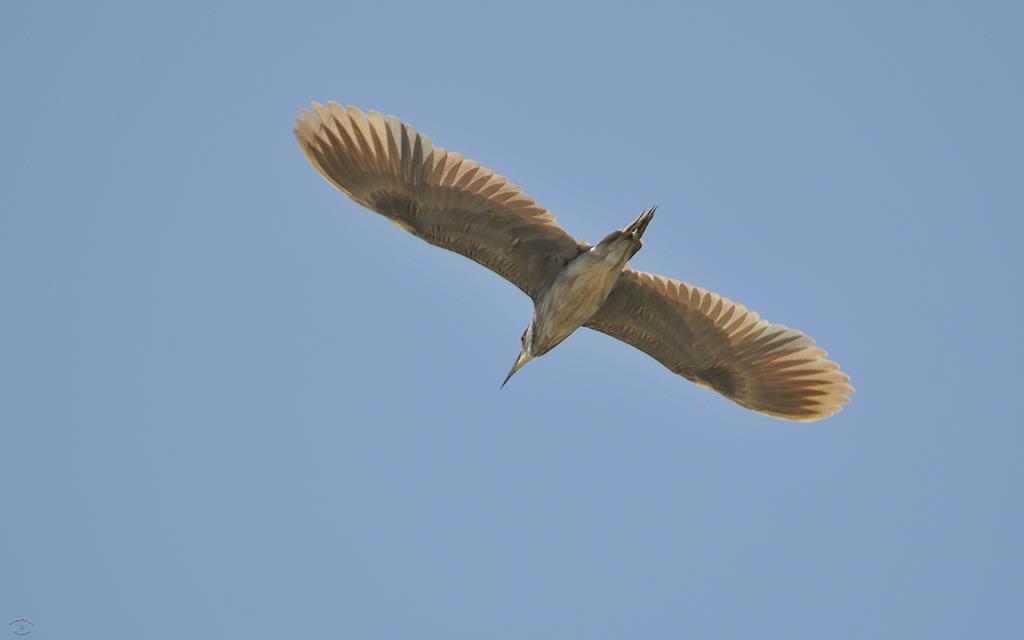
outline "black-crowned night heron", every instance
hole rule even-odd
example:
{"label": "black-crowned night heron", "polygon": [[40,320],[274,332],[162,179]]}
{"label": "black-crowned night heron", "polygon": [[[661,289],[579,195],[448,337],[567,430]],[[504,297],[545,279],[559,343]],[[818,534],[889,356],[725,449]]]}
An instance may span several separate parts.
{"label": "black-crowned night heron", "polygon": [[571,237],[548,212],[506,179],[455,152],[433,147],[429,139],[401,120],[332,103],[325,107],[316,103],[296,121],[296,136],[305,155],[321,175],[356,202],[387,217],[394,225],[435,245],[461,254],[504,276],[534,300],[533,319],[522,335],[520,353],[505,382],[529,361],[548,352],[582,325],[600,331],[646,352],[675,373],[703,387],[713,389],[748,409],[793,421],[816,421],[840,411],[853,391],[846,376],[808,336],[784,326],[771,324],[742,306],[697,286],[631,269],[626,263],[642,246],[641,239],[654,214],[653,207],[594,246]]}

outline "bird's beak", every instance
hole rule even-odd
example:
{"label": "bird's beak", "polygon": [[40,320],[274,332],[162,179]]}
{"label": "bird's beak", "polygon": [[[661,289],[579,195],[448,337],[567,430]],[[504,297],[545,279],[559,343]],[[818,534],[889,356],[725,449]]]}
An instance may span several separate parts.
{"label": "bird's beak", "polygon": [[533,358],[524,349],[519,355],[515,363],[500,387],[503,388],[510,378],[528,362]]}

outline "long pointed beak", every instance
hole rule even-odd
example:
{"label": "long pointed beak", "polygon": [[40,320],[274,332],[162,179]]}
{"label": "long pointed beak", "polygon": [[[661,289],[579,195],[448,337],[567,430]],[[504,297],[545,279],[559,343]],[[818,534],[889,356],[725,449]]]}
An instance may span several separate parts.
{"label": "long pointed beak", "polygon": [[528,362],[533,358],[524,351],[521,351],[515,363],[500,387],[503,389],[504,387],[514,374],[519,370]]}

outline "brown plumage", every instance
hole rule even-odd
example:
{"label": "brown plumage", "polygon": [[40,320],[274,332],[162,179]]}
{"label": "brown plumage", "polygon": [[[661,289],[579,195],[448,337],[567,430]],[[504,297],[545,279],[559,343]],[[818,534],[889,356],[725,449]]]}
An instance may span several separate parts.
{"label": "brown plumage", "polygon": [[360,204],[383,215],[399,227],[435,245],[459,253],[493,270],[536,300],[546,283],[585,248],[555,222],[555,217],[522,192],[521,188],[460,154],[433,147],[428,138],[419,134],[409,125],[371,110],[367,116],[354,107],[344,108],[332,102],[326,107],[313,103],[314,114],[305,110],[294,131],[308,159],[326,179]]}
{"label": "brown plumage", "polygon": [[631,269],[625,262],[642,247],[641,237],[654,214],[653,208],[594,247],[574,239],[556,223],[555,217],[502,177],[457,154],[433,147],[429,139],[398,119],[331,103],[326,107],[316,104],[296,121],[295,134],[306,157],[324,177],[358,203],[381,214],[401,228],[437,246],[460,253],[507,278],[535,301],[534,319],[523,334],[521,353],[508,377],[534,357],[541,356],[582,325],[619,339],[651,355],[668,369],[747,408],[787,420],[814,421],[837,413],[849,400],[848,378],[807,335],[780,325],[772,325],[740,305],[692,285]]}
{"label": "brown plumage", "polygon": [[788,327],[771,324],[743,306],[698,287],[660,276],[633,270],[627,266],[605,304],[585,325],[625,342],[652,356],[670,370],[701,386],[715,390],[744,407],[780,418],[797,421],[815,421],[840,411],[854,389],[847,383],[849,379],[810,338]]}

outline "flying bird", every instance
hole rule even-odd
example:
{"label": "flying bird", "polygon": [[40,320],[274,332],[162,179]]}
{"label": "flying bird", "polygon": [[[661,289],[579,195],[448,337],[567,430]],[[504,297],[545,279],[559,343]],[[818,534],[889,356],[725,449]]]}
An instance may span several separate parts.
{"label": "flying bird", "polygon": [[503,385],[529,361],[547,353],[583,325],[625,342],[655,358],[670,371],[754,411],[791,421],[812,422],[840,412],[853,391],[848,378],[807,335],[760,318],[757,314],[717,294],[677,280],[635,270],[626,263],[642,248],[642,238],[656,211],[653,207],[594,246],[573,238],[556,222],[556,218],[506,179],[455,152],[432,146],[431,140],[400,119],[331,102],[326,106],[315,103],[296,120],[295,135],[306,157],[323,177],[361,206],[381,214],[398,227],[434,245],[464,255],[506,278],[534,300],[534,313],[521,338],[521,350]]}

